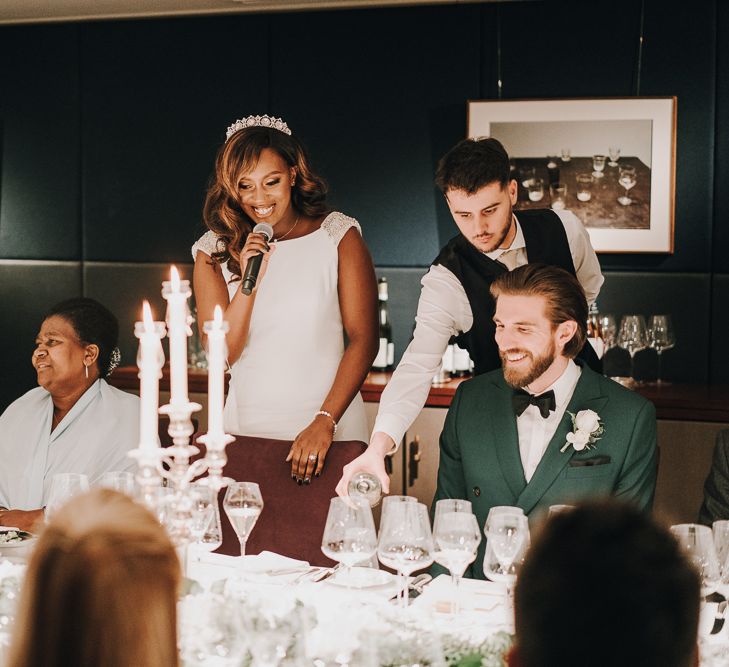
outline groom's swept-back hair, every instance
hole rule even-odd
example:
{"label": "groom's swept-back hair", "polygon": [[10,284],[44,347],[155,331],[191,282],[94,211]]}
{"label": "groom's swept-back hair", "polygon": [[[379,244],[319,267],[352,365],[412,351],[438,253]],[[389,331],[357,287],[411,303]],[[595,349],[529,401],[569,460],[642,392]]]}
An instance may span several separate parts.
{"label": "groom's swept-back hair", "polygon": [[515,645],[508,664],[512,667],[622,667],[626,665],[645,667],[688,667],[695,663],[700,599],[700,582],[697,572],[682,552],[678,543],[668,531],[634,506],[613,500],[589,502],[550,517],[531,547],[520,572],[515,591]]}
{"label": "groom's swept-back hair", "polygon": [[588,306],[584,290],[575,277],[561,268],[537,263],[522,266],[512,271],[501,274],[491,284],[490,291],[495,301],[501,294],[543,297],[547,303],[546,315],[554,327],[566,321],[576,321],[577,329],[574,335],[566,344],[563,351],[564,357],[575,358],[584,345],[587,337]]}

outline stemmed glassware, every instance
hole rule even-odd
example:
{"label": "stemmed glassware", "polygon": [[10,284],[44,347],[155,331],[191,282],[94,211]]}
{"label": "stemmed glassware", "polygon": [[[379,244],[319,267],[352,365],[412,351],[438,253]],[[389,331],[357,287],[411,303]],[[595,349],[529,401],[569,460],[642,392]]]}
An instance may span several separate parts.
{"label": "stemmed glassware", "polygon": [[673,348],[675,344],[675,335],[671,319],[669,315],[654,315],[649,318],[648,333],[649,346],[657,351],[658,361],[657,377],[656,382],[659,384],[663,383],[661,376],[661,367],[662,353],[667,350]]}
{"label": "stemmed glassware", "polygon": [[397,571],[400,579],[399,605],[404,609],[408,604],[408,596],[407,577],[415,571],[430,566],[433,561],[434,545],[427,508],[423,503],[405,501],[384,503],[377,549],[377,554],[381,563]]}
{"label": "stemmed glassware", "polygon": [[75,473],[60,473],[53,476],[49,493],[49,499],[45,509],[45,519],[48,523],[58,510],[68,501],[73,497],[89,490],[89,483],[87,475]]}
{"label": "stemmed glassware", "polygon": [[721,569],[714,542],[712,531],[708,526],[697,524],[679,524],[670,527],[670,529],[689,559],[693,563],[700,575],[702,586],[702,596],[705,597],[715,591],[721,579]]}
{"label": "stemmed glassware", "polygon": [[197,541],[195,545],[198,550],[203,551],[212,552],[219,548],[222,544],[222,527],[219,506],[217,499],[217,494],[214,493],[213,512],[212,518],[203,534]]}
{"label": "stemmed glassware", "polygon": [[109,471],[103,473],[99,479],[98,486],[112,489],[133,497],[135,492],[135,482],[133,473],[124,471]]}
{"label": "stemmed glassware", "polygon": [[227,516],[236,533],[240,544],[241,556],[245,556],[245,548],[247,540],[263,508],[263,502],[258,484],[251,482],[234,482],[228,486],[225,495],[223,505]]}
{"label": "stemmed glassware", "polygon": [[614,167],[618,166],[618,162],[620,155],[621,151],[619,147],[609,147],[608,154],[610,159],[608,163],[609,167]]}
{"label": "stemmed glassware", "polygon": [[635,186],[637,181],[635,168],[631,166],[625,166],[620,168],[618,182],[621,186],[625,188],[625,195],[618,197],[617,201],[622,205],[627,206],[632,203],[632,199],[628,196],[629,190]]}
{"label": "stemmed glassware", "polygon": [[605,352],[616,345],[617,333],[617,325],[614,316],[610,314],[603,314],[599,316],[598,321],[604,344],[605,344]]}
{"label": "stemmed glassware", "polygon": [[472,511],[470,501],[445,499],[437,502],[436,507],[433,530],[433,536],[435,548],[433,555],[434,561],[450,570],[454,591],[454,601],[452,607],[453,614],[458,614],[460,610],[459,589],[459,583],[468,565],[475,560],[478,547],[481,541],[481,532],[476,518]]}
{"label": "stemmed glassware", "polygon": [[194,544],[199,544],[208,530],[215,517],[216,500],[214,491],[209,487],[201,485],[192,485],[188,491],[188,496],[190,500],[190,531],[192,538]]}
{"label": "stemmed glassware", "polygon": [[593,169],[592,176],[596,178],[600,178],[604,177],[604,172],[607,156],[603,155],[593,155]]}
{"label": "stemmed glassware", "polygon": [[485,576],[491,580],[503,582],[507,588],[507,595],[510,599],[519,569],[524,559],[529,543],[529,530],[527,518],[521,508],[498,506],[490,509],[485,528],[487,542],[483,566]]}
{"label": "stemmed glassware", "polygon": [[712,523],[712,531],[713,539],[719,562],[721,572],[722,582],[729,583],[729,520],[719,520]]}
{"label": "stemmed glassware", "polygon": [[637,352],[646,348],[648,342],[647,337],[645,320],[642,315],[627,315],[622,318],[617,341],[618,346],[628,351],[630,355],[630,377],[633,378],[634,374],[634,357]]}
{"label": "stemmed glassware", "polygon": [[351,568],[356,565],[372,558],[377,548],[377,540],[371,506],[365,497],[336,497],[331,499],[322,539],[322,552],[328,557],[344,565],[345,569],[344,577],[346,583],[351,581]]}

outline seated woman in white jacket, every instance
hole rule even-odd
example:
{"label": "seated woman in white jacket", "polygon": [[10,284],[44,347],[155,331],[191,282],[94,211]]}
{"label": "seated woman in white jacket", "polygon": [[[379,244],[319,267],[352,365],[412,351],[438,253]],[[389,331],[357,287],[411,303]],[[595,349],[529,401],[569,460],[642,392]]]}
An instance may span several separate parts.
{"label": "seated woman in white jacket", "polygon": [[126,453],[137,446],[139,422],[139,398],[108,385],[104,379],[119,362],[118,339],[118,322],[112,313],[94,299],[76,298],[55,305],[41,325],[32,359],[39,385],[13,402],[0,417],[0,524],[29,530],[42,515],[47,502],[53,475],[60,473],[84,473],[92,484],[106,471],[134,470],[135,462]]}

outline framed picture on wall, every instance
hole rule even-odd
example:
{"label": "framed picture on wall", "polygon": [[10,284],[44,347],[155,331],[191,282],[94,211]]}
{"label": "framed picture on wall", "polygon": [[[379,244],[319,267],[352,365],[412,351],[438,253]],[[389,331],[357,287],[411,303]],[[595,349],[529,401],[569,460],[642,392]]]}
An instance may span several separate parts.
{"label": "framed picture on wall", "polygon": [[468,137],[490,136],[499,140],[510,155],[512,176],[518,182],[518,200],[515,210],[533,208],[570,209],[580,218],[588,231],[595,251],[603,253],[673,253],[676,117],[676,97],[656,98],[640,98],[482,101],[468,101]]}

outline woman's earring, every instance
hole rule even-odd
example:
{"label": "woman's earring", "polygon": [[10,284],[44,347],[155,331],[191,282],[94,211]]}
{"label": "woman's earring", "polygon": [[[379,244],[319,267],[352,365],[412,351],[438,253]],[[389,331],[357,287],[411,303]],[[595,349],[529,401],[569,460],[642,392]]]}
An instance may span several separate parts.
{"label": "woman's earring", "polygon": [[292,188],[295,184],[295,179],[292,179],[290,186],[291,185]]}
{"label": "woman's earring", "polygon": [[87,366],[84,362],[85,376],[87,380],[89,377],[88,364]]}

